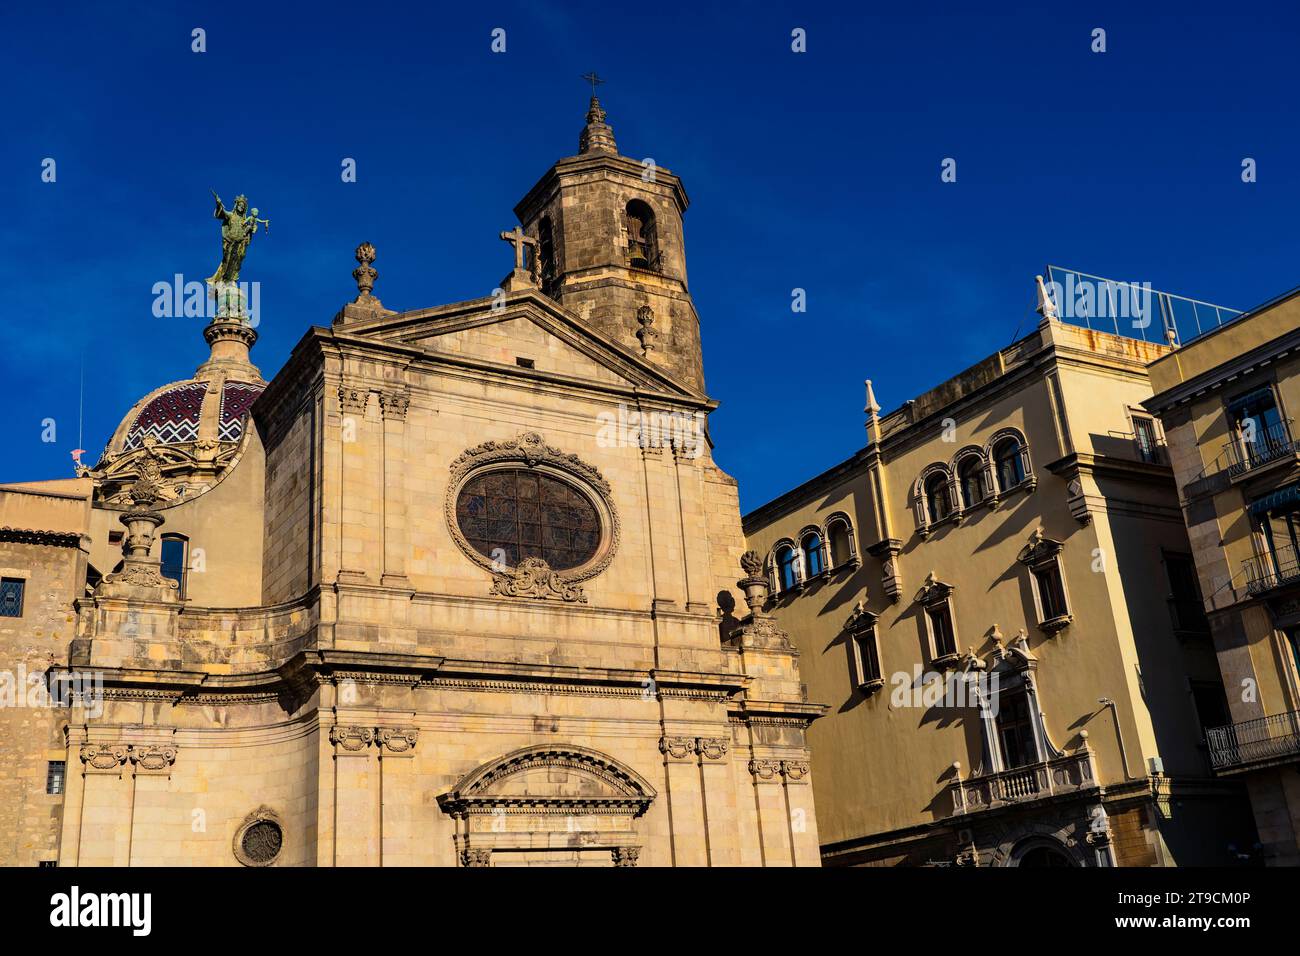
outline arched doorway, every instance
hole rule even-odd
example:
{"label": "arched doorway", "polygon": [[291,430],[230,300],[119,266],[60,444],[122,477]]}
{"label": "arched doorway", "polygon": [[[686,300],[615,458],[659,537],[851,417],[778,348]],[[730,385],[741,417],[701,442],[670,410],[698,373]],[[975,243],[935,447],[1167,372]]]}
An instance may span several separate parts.
{"label": "arched doorway", "polygon": [[1064,846],[1055,840],[1044,837],[1027,839],[1014,848],[1007,861],[1006,866],[1025,867],[1076,867],[1080,865]]}

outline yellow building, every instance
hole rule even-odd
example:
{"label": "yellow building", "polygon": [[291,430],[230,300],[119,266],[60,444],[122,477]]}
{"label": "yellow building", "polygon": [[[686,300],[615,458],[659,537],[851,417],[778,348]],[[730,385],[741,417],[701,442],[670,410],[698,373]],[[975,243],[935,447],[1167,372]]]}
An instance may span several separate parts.
{"label": "yellow building", "polygon": [[374,247],[357,248],[357,295],[326,328],[308,328],[279,373],[268,383],[248,359],[257,334],[232,306],[204,329],[210,354],[191,377],[160,386],[128,412],[100,460],[67,483],[2,489],[0,652],[50,675],[55,702],[0,712],[0,864],[265,866],[270,865],[819,865],[805,727],[825,710],[804,695],[791,642],[761,610],[766,582],[745,553],[735,481],[716,465],[704,423],[717,404],[705,394],[698,321],[686,282],[682,183],[672,172],[621,156],[594,96],[576,154],[554,164],[515,208],[521,225],[507,232],[516,268],[473,301],[395,312],[375,298]]}
{"label": "yellow building", "polygon": [[1153,363],[1150,372],[1155,395],[1144,404],[1163,421],[1227,699],[1227,710],[1208,734],[1211,760],[1219,777],[1246,781],[1259,835],[1258,857],[1272,865],[1300,865],[1300,678],[1297,673],[1300,633],[1300,448],[1291,411],[1300,408],[1300,296],[1293,291],[1200,336]]}
{"label": "yellow building", "polygon": [[776,620],[797,639],[808,695],[832,708],[810,731],[823,859],[827,864],[1162,865],[1229,862],[1255,838],[1241,788],[1212,777],[1202,738],[1205,702],[1223,697],[1192,580],[1190,550],[1157,426],[1141,404],[1152,395],[1145,367],[1168,347],[1059,321],[1049,298],[1038,330],[884,416],[867,382],[867,445],[849,459],[745,516],[746,541],[766,559]]}

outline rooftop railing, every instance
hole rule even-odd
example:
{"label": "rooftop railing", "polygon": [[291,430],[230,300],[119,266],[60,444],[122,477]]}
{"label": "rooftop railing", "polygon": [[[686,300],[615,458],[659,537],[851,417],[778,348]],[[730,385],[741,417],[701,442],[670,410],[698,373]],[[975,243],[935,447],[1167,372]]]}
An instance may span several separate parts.
{"label": "rooftop railing", "polygon": [[1162,344],[1170,344],[1170,331],[1176,344],[1185,344],[1237,318],[1241,311],[1175,294],[1154,290],[1149,283],[1113,280],[1049,264],[1046,275],[1060,321],[1122,336]]}

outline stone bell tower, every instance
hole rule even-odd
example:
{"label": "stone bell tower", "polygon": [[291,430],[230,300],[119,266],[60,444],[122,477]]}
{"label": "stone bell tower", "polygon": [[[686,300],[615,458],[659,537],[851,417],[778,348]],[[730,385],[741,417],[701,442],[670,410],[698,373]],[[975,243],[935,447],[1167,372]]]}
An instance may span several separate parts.
{"label": "stone bell tower", "polygon": [[682,383],[704,391],[698,318],[687,285],[682,217],[689,201],[678,177],[649,159],[637,160],[620,155],[600,101],[593,94],[576,155],[557,161],[514,209],[527,234],[536,240],[537,274],[542,291],[576,313],[600,331],[666,369]]}

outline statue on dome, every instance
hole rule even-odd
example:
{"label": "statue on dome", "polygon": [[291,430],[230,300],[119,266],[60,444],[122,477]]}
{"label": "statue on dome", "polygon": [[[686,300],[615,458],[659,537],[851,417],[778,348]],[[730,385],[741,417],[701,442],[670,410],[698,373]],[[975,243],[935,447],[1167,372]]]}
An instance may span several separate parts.
{"label": "statue on dome", "polygon": [[236,197],[233,209],[228,211],[218,195],[212,191],[216,206],[213,217],[222,220],[222,260],[217,270],[207,281],[210,286],[237,282],[252,237],[256,232],[259,224],[266,225],[269,233],[269,220],[257,218],[257,209],[249,211],[247,198],[242,194]]}

